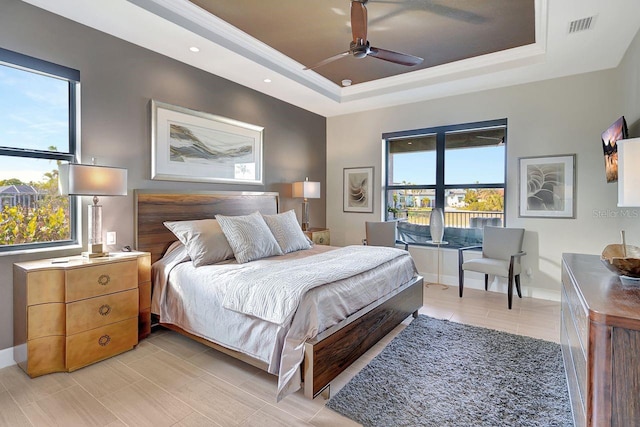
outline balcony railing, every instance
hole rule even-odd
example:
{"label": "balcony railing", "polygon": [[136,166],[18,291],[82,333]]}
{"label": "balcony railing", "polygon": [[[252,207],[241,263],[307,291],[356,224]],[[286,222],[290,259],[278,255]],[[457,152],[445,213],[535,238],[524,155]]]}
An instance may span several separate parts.
{"label": "balcony railing", "polygon": [[[445,227],[467,228],[471,227],[474,222],[482,223],[482,221],[473,220],[475,218],[498,218],[500,223],[494,225],[500,225],[504,224],[504,212],[490,211],[445,210],[444,215]],[[429,221],[431,210],[421,209],[409,209],[407,210],[402,210],[395,216],[399,219],[406,219],[409,223],[423,225],[429,225]]]}
{"label": "balcony railing", "polygon": [[[482,244],[482,230],[485,225],[500,226],[504,224],[504,212],[476,211],[455,211],[445,211],[445,219],[444,240],[448,243],[447,247],[452,248]],[[427,244],[431,239],[429,220],[431,210],[419,209],[408,209],[400,212],[397,218],[401,220],[398,224],[398,234],[401,239],[411,244]]]}

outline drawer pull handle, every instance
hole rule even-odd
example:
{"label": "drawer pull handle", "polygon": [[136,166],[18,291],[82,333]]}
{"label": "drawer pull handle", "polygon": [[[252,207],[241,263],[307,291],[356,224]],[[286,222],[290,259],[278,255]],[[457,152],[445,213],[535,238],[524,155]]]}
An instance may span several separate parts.
{"label": "drawer pull handle", "polygon": [[109,344],[111,340],[110,336],[105,334],[106,335],[101,336],[98,341],[98,344],[103,347]]}
{"label": "drawer pull handle", "polygon": [[110,281],[110,276],[106,274],[103,274],[99,276],[98,280],[98,284],[104,286],[106,286]]}
{"label": "drawer pull handle", "polygon": [[106,304],[103,304],[99,309],[99,314],[102,316],[106,316],[111,313],[111,309],[110,305]]}

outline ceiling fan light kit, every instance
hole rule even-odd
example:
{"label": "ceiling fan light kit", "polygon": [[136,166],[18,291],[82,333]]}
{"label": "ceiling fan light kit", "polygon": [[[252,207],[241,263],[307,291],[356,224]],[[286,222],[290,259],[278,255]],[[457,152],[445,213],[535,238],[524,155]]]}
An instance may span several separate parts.
{"label": "ceiling fan light kit", "polygon": [[305,67],[304,70],[311,70],[317,68],[344,57],[350,54],[356,58],[363,58],[368,56],[390,62],[406,66],[414,66],[423,62],[423,58],[399,52],[373,47],[367,39],[367,10],[365,5],[368,0],[351,0],[351,18],[352,40],[348,51],[335,55],[320,62],[310,67]]}

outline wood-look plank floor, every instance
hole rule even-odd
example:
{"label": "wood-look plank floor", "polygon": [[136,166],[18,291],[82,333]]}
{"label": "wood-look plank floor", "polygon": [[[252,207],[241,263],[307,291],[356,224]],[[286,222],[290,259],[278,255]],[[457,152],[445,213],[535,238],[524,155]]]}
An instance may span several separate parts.
{"label": "wood-look plank floor", "polygon": [[[0,369],[0,426],[188,426],[352,426],[359,425],[326,408],[324,400],[320,397],[312,401],[305,399],[300,392],[286,398],[278,404],[274,398],[277,384],[275,377],[170,331],[161,330],[155,332],[131,351],[72,373],[61,373],[30,379],[16,366]],[[425,304],[420,313],[443,319],[486,327],[559,342],[560,303],[552,301],[514,298],[513,310],[508,310],[506,295],[469,289],[461,300],[455,287],[445,289],[439,285],[425,286]],[[331,388],[332,393],[336,392],[409,323],[407,319],[333,382]]]}

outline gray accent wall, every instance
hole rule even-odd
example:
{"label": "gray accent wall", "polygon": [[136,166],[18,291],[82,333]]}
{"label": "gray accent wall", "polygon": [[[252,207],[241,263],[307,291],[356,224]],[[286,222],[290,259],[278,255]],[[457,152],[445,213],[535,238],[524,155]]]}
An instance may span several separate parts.
{"label": "gray accent wall", "polygon": [[[81,72],[81,150],[83,163],[95,156],[98,164],[128,168],[129,195],[125,197],[100,198],[103,209],[103,230],[117,232],[117,246],[107,248],[112,251],[134,243],[134,225],[133,189],[183,190],[278,191],[281,197],[280,211],[294,209],[300,218],[301,200],[291,199],[291,183],[305,178],[322,183],[322,198],[310,200],[312,226],[325,226],[326,119],[320,116],[192,67],[16,0],[0,0],[0,47],[76,69]],[[239,120],[264,127],[264,185],[213,184],[151,180],[150,99]],[[15,255],[0,255],[0,350],[13,347],[12,266],[14,262],[50,257],[79,254],[80,249]],[[83,201],[83,220],[86,236],[86,207],[89,199]]]}

